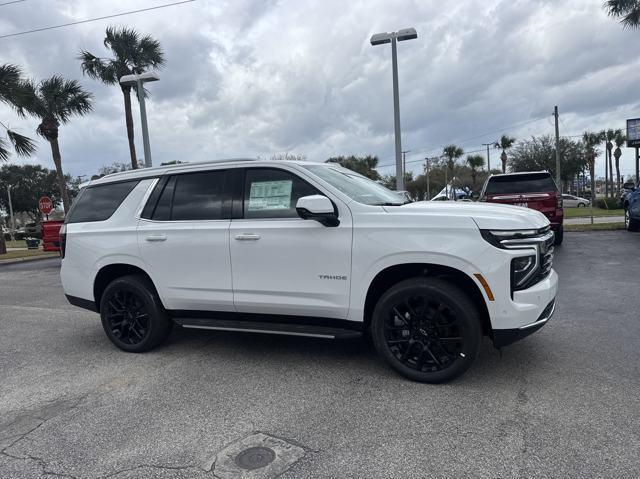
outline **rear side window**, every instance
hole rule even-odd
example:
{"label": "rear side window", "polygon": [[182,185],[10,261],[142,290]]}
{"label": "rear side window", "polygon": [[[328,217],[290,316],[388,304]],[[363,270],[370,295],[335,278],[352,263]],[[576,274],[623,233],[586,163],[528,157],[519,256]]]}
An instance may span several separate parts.
{"label": "rear side window", "polygon": [[66,223],[73,223],[103,221],[111,217],[124,200],[140,181],[131,181],[114,183],[96,186],[90,186],[86,188],[81,192],[67,216]]}
{"label": "rear side window", "polygon": [[557,190],[555,183],[549,174],[533,174],[529,175],[523,174],[524,175],[501,176],[491,177],[488,181],[484,194],[486,195],[507,194],[530,193],[549,192]]}
{"label": "rear side window", "polygon": [[171,177],[167,182],[161,194],[152,216],[152,220],[163,221],[183,221],[214,220],[222,218],[222,208],[226,171],[220,170],[176,175]]}

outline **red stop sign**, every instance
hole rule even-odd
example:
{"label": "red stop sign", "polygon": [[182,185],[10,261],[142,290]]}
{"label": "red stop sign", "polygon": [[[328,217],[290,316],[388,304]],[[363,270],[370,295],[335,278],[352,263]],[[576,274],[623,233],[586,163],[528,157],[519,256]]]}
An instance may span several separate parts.
{"label": "red stop sign", "polygon": [[44,196],[39,199],[38,206],[41,213],[45,215],[48,215],[53,211],[54,207],[53,203],[50,197]]}

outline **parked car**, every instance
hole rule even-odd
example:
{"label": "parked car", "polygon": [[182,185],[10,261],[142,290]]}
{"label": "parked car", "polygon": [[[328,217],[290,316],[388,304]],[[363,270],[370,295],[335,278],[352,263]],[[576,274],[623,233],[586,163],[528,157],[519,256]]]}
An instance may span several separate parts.
{"label": "parked car", "polygon": [[563,200],[550,173],[546,171],[526,172],[491,175],[486,179],[479,201],[513,205],[537,210],[547,217],[555,234],[554,243],[559,246],[563,240]]}
{"label": "parked car", "polygon": [[562,194],[563,207],[586,207],[590,205],[590,200],[572,195],[568,194]]}
{"label": "parked car", "polygon": [[558,279],[552,267],[553,237],[548,219],[537,211],[503,205],[451,202],[426,202],[403,204],[396,194],[373,181],[336,164],[299,161],[233,160],[179,165],[117,173],[90,182],[78,195],[60,232],[63,288],[70,303],[99,313],[107,337],[123,351],[142,352],[162,344],[175,322],[186,328],[239,331],[323,338],[344,338],[369,334],[380,356],[399,373],[418,382],[443,382],[463,374],[475,359],[482,335],[487,335],[500,348],[534,332],[547,323],[554,311]]}
{"label": "parked car", "polygon": [[640,182],[636,187],[631,190],[625,197],[623,205],[624,211],[625,226],[628,231],[638,231],[640,228]]}

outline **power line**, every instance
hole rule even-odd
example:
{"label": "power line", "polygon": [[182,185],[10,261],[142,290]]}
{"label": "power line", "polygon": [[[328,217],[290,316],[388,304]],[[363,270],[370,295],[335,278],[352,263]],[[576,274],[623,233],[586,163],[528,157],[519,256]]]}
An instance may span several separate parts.
{"label": "power line", "polygon": [[25,1],[27,0],[13,0],[8,2],[0,3],[0,6],[10,5],[11,4],[20,3]]}
{"label": "power line", "polygon": [[[94,18],[73,22],[30,30],[9,34],[1,35],[0,39],[4,38],[17,36],[49,30],[91,22],[106,19],[132,14],[144,12],[168,7],[193,2],[197,0],[182,0],[184,1],[175,2],[167,4],[136,10]],[[25,0],[16,0],[20,2]]]}

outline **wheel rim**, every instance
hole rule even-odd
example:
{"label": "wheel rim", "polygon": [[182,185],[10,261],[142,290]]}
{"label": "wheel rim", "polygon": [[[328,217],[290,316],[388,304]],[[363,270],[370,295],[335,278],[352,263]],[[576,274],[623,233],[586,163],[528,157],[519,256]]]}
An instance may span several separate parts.
{"label": "wheel rim", "polygon": [[118,290],[108,297],[106,302],[107,308],[105,315],[108,327],[115,338],[125,344],[130,345],[135,345],[141,343],[147,336],[149,332],[149,314],[144,303],[136,293],[125,290]]}
{"label": "wheel rim", "polygon": [[407,297],[390,308],[385,316],[384,329],[384,335],[387,346],[394,357],[405,366],[420,372],[435,372],[442,371],[452,366],[458,357],[465,357],[462,351],[463,343],[463,328],[454,310],[442,302],[419,295]]}

